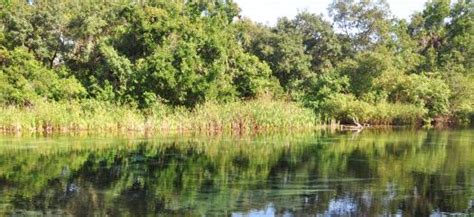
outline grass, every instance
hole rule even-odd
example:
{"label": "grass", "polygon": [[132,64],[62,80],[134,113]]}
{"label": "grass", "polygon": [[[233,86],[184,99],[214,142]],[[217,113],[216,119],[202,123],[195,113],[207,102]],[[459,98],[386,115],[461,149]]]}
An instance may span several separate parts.
{"label": "grass", "polygon": [[339,123],[350,123],[354,119],[363,124],[383,126],[398,125],[421,125],[428,112],[420,106],[405,104],[383,103],[373,104],[345,97],[338,97],[327,102],[321,111],[314,111],[292,102],[262,98],[257,100],[223,103],[215,103],[209,102],[198,106],[192,110],[181,107],[171,107],[163,104],[159,104],[143,110],[130,106],[90,100],[59,102],[36,102],[32,107],[0,106],[0,131],[13,132],[120,132],[204,132],[208,133],[229,132],[243,133],[248,132],[291,131],[312,130],[318,128],[340,128]]}
{"label": "grass", "polygon": [[321,112],[334,121],[352,122],[353,118],[362,124],[381,125],[418,125],[423,122],[424,118],[427,117],[427,110],[421,106],[410,104],[406,104],[382,102],[375,104],[368,103],[354,98],[343,95],[341,95],[326,102]]}
{"label": "grass", "polygon": [[295,103],[282,101],[274,101],[261,99],[252,101],[225,103],[227,104],[209,103],[199,106],[192,110],[178,107],[174,108],[160,104],[145,110],[140,110],[132,106],[118,105],[91,100],[66,102],[39,102],[31,107],[6,106],[0,107],[0,130],[4,131],[25,132],[58,132],[81,131],[229,131],[238,132],[255,131],[292,130],[311,129],[316,126],[316,118],[312,111],[304,108]]}

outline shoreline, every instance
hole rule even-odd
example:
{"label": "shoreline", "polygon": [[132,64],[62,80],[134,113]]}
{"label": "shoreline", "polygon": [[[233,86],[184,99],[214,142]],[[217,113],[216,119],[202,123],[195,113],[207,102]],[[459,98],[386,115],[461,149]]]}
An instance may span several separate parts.
{"label": "shoreline", "polygon": [[153,129],[136,130],[118,129],[103,129],[99,130],[95,129],[55,129],[47,131],[41,130],[17,130],[7,129],[0,127],[0,135],[23,135],[60,136],[71,136],[94,135],[108,136],[137,135],[146,137],[160,135],[185,135],[183,136],[194,135],[219,136],[224,135],[238,136],[267,135],[277,134],[298,133],[320,132],[324,131],[344,133],[359,133],[365,131],[390,130],[403,130],[407,129],[416,130],[449,130],[470,129],[470,126],[434,126],[427,127],[412,125],[377,125],[360,128],[356,128],[356,126],[339,124],[340,125],[317,125],[310,127],[290,128],[277,128],[254,130],[235,130],[227,129],[223,130],[203,129]]}
{"label": "shoreline", "polygon": [[[397,124],[404,114],[398,114],[392,117],[389,116],[379,120],[377,115],[369,119],[365,118],[360,124],[345,124],[335,119],[325,120],[314,111],[294,102],[263,99],[241,101],[221,104],[215,103],[207,103],[192,109],[188,109],[180,107],[172,107],[160,104],[148,109],[140,109],[130,106],[95,101],[39,102],[33,107],[0,107],[0,132],[15,133],[71,133],[92,132],[119,133],[123,134],[132,133],[151,134],[175,132],[181,133],[186,132],[216,134],[226,133],[237,134],[308,131],[326,129],[345,131],[357,131],[376,128],[397,128],[402,127],[423,128],[421,116],[406,120],[401,120],[403,124]],[[429,128],[457,128],[458,126],[447,123],[429,126]],[[368,124],[372,122],[381,124]]]}

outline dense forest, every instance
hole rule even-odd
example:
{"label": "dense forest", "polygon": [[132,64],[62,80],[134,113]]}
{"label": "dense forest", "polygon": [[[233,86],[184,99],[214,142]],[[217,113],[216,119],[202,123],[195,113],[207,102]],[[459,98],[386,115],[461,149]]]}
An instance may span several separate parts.
{"label": "dense forest", "polygon": [[[280,18],[275,26],[261,25],[241,16],[239,6],[231,0],[188,0],[54,1],[41,0],[25,1],[3,0],[0,6],[0,103],[2,110],[0,124],[4,129],[26,117],[14,117],[29,115],[31,124],[46,127],[39,123],[37,110],[50,115],[59,109],[59,124],[69,121],[63,117],[78,111],[75,118],[80,119],[94,111],[91,120],[108,112],[118,113],[118,118],[131,117],[126,112],[133,111],[146,121],[148,116],[179,111],[190,119],[196,117],[208,120],[210,113],[218,115],[236,114],[228,119],[234,121],[233,117],[249,118],[232,109],[244,107],[263,117],[250,117],[248,123],[257,118],[263,123],[267,113],[288,118],[296,113],[305,114],[316,123],[407,124],[427,124],[464,125],[474,122],[474,0],[429,0],[422,11],[413,14],[409,20],[395,18],[385,0],[335,0],[328,6],[329,18],[303,10],[294,18]],[[294,119],[308,124],[302,116]],[[48,117],[46,125],[56,117]],[[81,129],[79,120],[74,126]],[[267,110],[281,110],[275,113]]]}

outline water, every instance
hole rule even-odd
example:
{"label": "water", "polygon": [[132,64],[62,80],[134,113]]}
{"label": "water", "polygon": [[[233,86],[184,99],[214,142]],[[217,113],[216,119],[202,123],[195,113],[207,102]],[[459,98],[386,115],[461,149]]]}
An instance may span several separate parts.
{"label": "water", "polygon": [[259,136],[162,136],[151,138],[124,137],[76,136],[28,137],[0,136],[0,216],[6,215],[143,216],[169,215],[182,216],[265,216],[348,215],[372,216],[377,215],[397,215],[418,216],[474,213],[474,130],[447,131],[364,131],[360,133],[332,133],[290,134]]}

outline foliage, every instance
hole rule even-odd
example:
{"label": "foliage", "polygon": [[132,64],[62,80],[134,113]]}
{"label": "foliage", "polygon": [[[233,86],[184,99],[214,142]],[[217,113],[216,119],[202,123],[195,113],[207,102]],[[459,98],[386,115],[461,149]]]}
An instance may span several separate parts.
{"label": "foliage", "polygon": [[[2,7],[0,15],[0,105],[37,108],[34,104],[51,105],[68,101],[101,101],[101,103],[134,108],[143,114],[158,104],[179,108],[185,107],[186,112],[210,103],[231,103],[250,100],[269,95],[277,101],[293,101],[314,111],[321,121],[346,121],[355,117],[364,123],[380,123],[387,124],[427,122],[448,122],[454,124],[468,124],[473,119],[474,109],[473,71],[474,3],[469,0],[433,0],[428,2],[423,11],[415,13],[410,20],[400,20],[392,16],[385,0],[335,0],[328,6],[331,20],[304,10],[294,18],[281,17],[275,26],[265,26],[241,17],[238,5],[229,0],[195,1],[174,1],[156,0],[134,1],[57,1],[35,0],[31,1],[8,1]],[[393,108],[401,113],[387,111]]]}
{"label": "foliage", "polygon": [[69,76],[67,69],[60,68],[55,70],[45,67],[35,59],[33,55],[23,48],[17,48],[14,50],[4,52],[2,58],[2,67],[0,70],[0,103],[5,104],[14,104],[29,105],[35,100],[43,98],[56,100],[63,99],[70,100],[85,94],[85,90],[82,86],[73,76]]}

